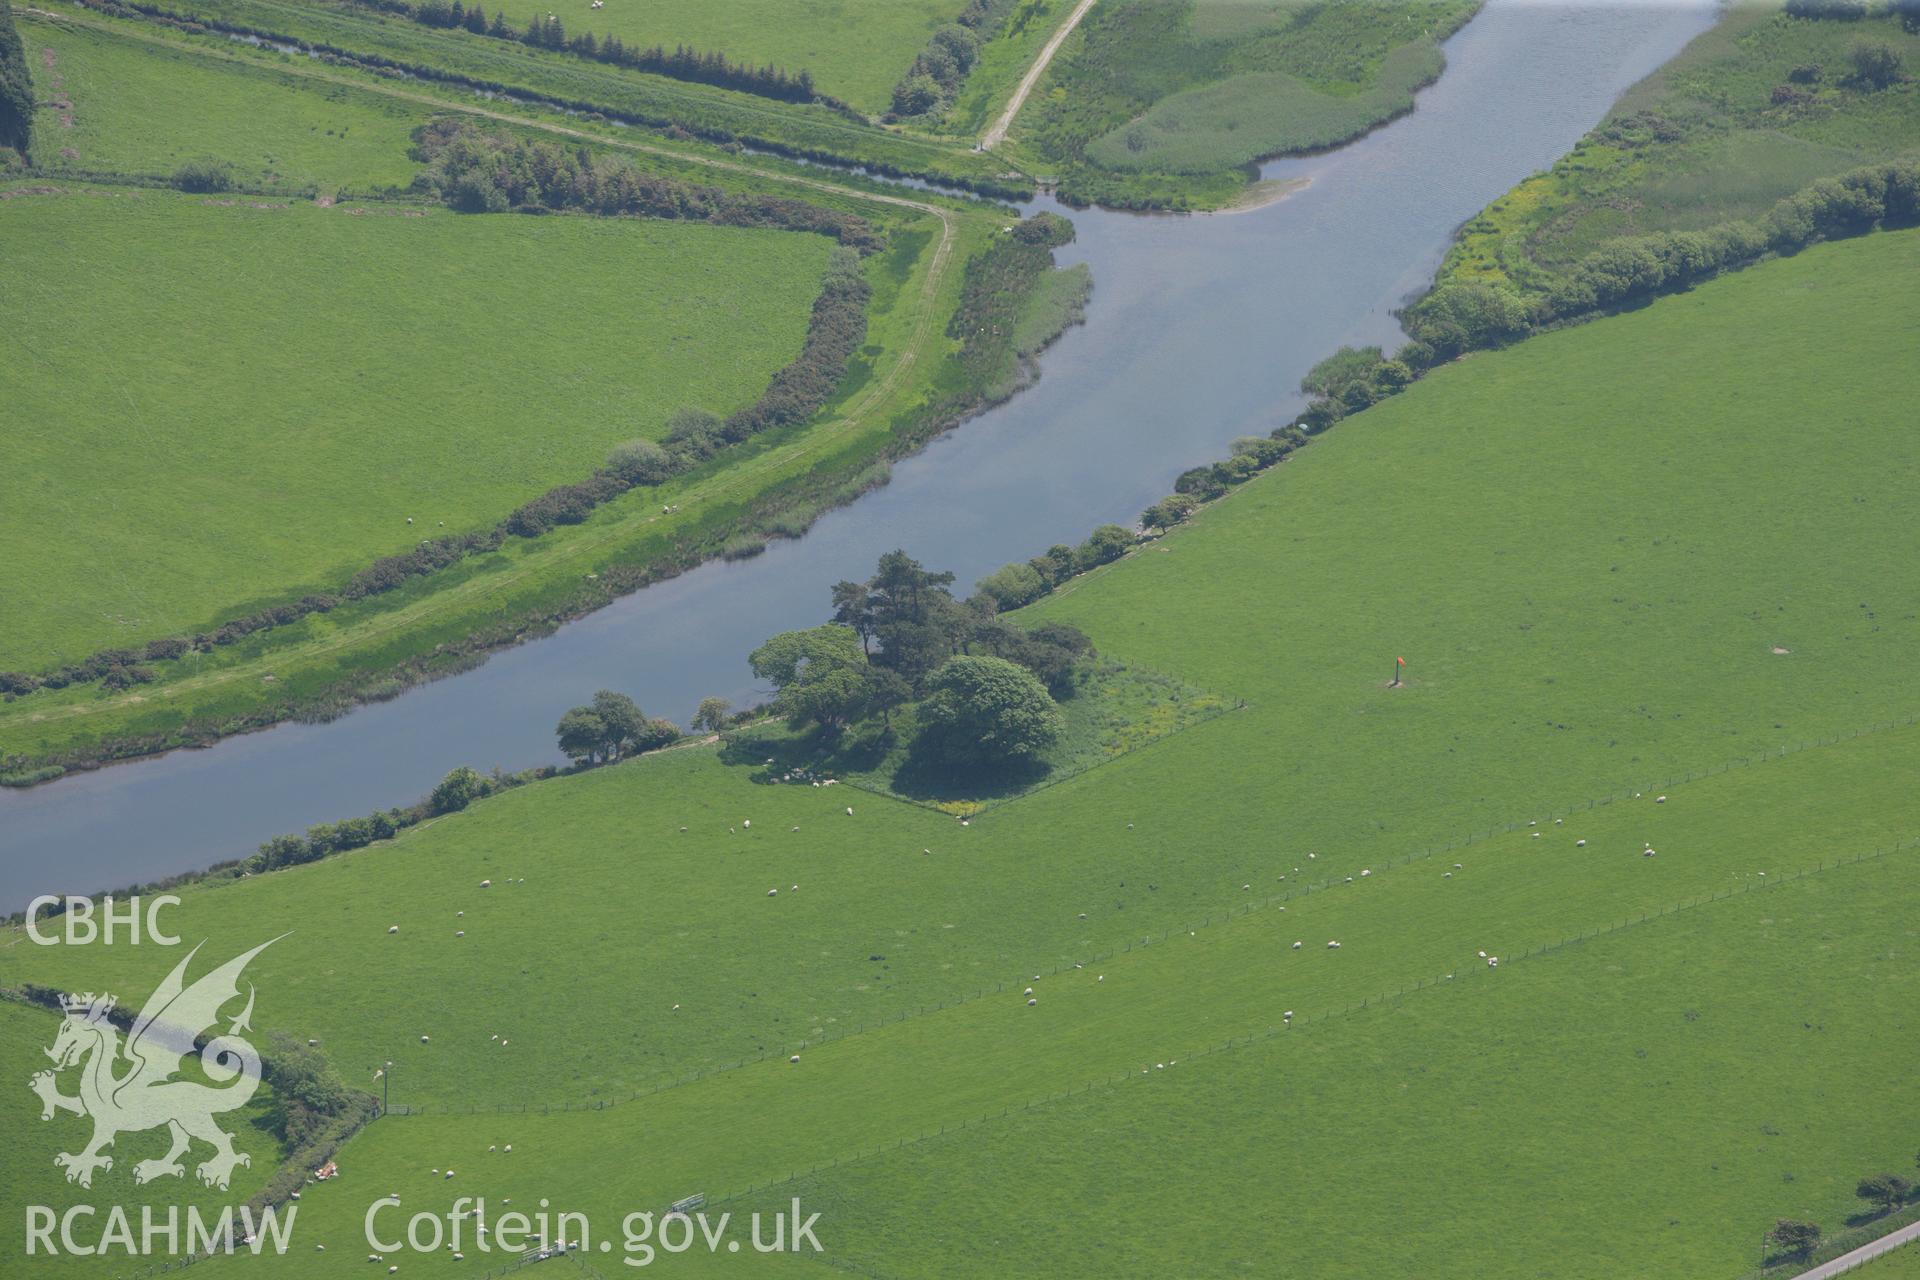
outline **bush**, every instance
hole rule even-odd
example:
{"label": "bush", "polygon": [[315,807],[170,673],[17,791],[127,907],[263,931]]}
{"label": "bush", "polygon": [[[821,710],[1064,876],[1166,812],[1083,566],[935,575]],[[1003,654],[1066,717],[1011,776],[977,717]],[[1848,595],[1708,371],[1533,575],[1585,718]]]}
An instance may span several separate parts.
{"label": "bush", "polygon": [[182,192],[197,193],[212,193],[229,191],[232,186],[231,172],[225,164],[211,160],[198,160],[184,163],[175,170],[170,179],[171,185]]}
{"label": "bush", "polygon": [[1318,396],[1336,396],[1349,384],[1369,377],[1374,367],[1384,359],[1382,351],[1378,345],[1362,348],[1342,346],[1339,350],[1317,363],[1300,382],[1300,390],[1306,394]]}
{"label": "bush", "polygon": [[1075,567],[1080,572],[1120,559],[1135,543],[1136,538],[1133,532],[1119,525],[1106,524],[1097,528],[1075,551]]}
{"label": "bush", "polygon": [[675,469],[672,459],[665,449],[651,440],[637,439],[616,447],[609,455],[607,469],[619,477],[625,485],[656,485],[670,477]]}
{"label": "bush", "polygon": [[920,704],[918,716],[921,729],[914,749],[940,763],[961,768],[979,768],[1031,762],[1060,736],[1061,720],[1057,705],[1037,676],[1011,661],[989,656],[958,656],[950,659],[929,677],[930,696]]}
{"label": "bush", "polygon": [[1009,564],[981,579],[976,585],[978,591],[991,599],[997,611],[1004,612],[1019,608],[1039,598],[1048,591],[1049,585],[1031,564],[1018,562]]}
{"label": "bush", "polygon": [[449,772],[428,797],[428,810],[437,815],[463,810],[475,799],[486,794],[487,787],[485,779],[470,767],[460,766]]}
{"label": "bush", "polygon": [[1893,46],[1883,41],[1861,40],[1853,44],[1848,55],[1858,82],[1875,89],[1884,89],[1905,79],[1903,58]]}

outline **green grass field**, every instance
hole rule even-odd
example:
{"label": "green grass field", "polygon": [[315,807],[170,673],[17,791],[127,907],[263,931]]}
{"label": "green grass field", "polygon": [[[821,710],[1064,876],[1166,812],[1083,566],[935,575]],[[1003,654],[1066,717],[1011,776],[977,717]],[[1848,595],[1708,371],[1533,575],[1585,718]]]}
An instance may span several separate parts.
{"label": "green grass field", "polygon": [[[242,1203],[268,1180],[283,1154],[271,1127],[272,1092],[263,1086],[245,1106],[220,1118],[222,1125],[233,1137],[235,1150],[247,1155],[252,1163],[234,1170],[229,1190],[223,1192],[201,1185],[192,1166],[207,1158],[211,1149],[197,1142],[183,1162],[184,1176],[158,1179],[139,1187],[130,1174],[137,1162],[166,1154],[167,1132],[157,1129],[121,1135],[109,1151],[114,1168],[96,1173],[91,1194],[65,1183],[64,1171],[53,1164],[53,1152],[81,1152],[92,1132],[89,1121],[63,1112],[43,1122],[39,1097],[26,1087],[28,1079],[51,1064],[42,1052],[53,1044],[62,1018],[56,1013],[8,1000],[0,1000],[0,1065],[8,1085],[0,1091],[0,1130],[10,1136],[5,1176],[0,1183],[9,1211],[0,1223],[0,1250],[9,1260],[9,1269],[64,1268],[68,1275],[97,1265],[83,1260],[51,1260],[41,1254],[27,1262],[24,1205],[64,1208],[83,1199],[98,1200],[103,1218],[108,1203],[125,1206],[137,1230],[143,1205],[164,1216],[168,1206],[195,1207],[211,1221],[224,1205]],[[58,1090],[67,1097],[79,1093],[75,1071],[62,1073]],[[104,1220],[79,1223],[76,1234],[97,1237]],[[135,1008],[150,988],[124,995]],[[117,1269],[126,1269],[130,1262],[122,1256]]]}
{"label": "green grass field", "polygon": [[1413,91],[1438,76],[1444,64],[1436,42],[1468,19],[1478,6],[1470,0],[1438,0],[1386,8],[1367,0],[1312,5],[1286,0],[1134,0],[1095,8],[1062,48],[1014,127],[1014,140],[1043,167],[1060,173],[1064,191],[1106,203],[1162,203],[1181,198],[1215,204],[1245,184],[1244,166],[1258,159],[1342,143],[1410,107]]}
{"label": "green grass field", "polygon": [[[1105,652],[1250,704],[971,820],[842,789],[766,785],[698,749],[521,789],[367,850],[287,872],[188,891],[173,925],[217,952],[297,929],[255,964],[261,1025],[317,1038],[349,1084],[394,1058],[394,1100],[426,1112],[379,1121],[341,1155],[348,1180],[302,1202],[304,1236],[350,1259],[372,1194],[443,1206],[450,1191],[430,1170],[460,1164],[459,1194],[549,1198],[605,1220],[686,1194],[820,1198],[836,1256],[880,1274],[1279,1270],[1298,1275],[1536,1275],[1548,1255],[1561,1275],[1738,1275],[1776,1216],[1839,1222],[1859,1172],[1912,1158],[1920,1115],[1897,1087],[1913,1032],[1914,861],[1920,828],[1920,725],[1853,731],[1920,711],[1906,656],[1918,619],[1908,416],[1920,233],[1887,233],[1817,247],[1648,307],[1450,365],[1338,429],[1167,537],[1027,612],[1081,624]],[[141,952],[0,947],[0,980],[138,989],[155,963]],[[1384,688],[1396,653],[1408,657],[1408,685]],[[546,1110],[614,1101],[679,1082],[607,1111]],[[410,1257],[406,1267],[455,1273],[451,1260]]]}
{"label": "green grass field", "polygon": [[1764,214],[1776,202],[1821,178],[1920,149],[1920,84],[1912,80],[1874,91],[1852,82],[1848,51],[1858,41],[1884,42],[1901,54],[1909,72],[1920,66],[1920,36],[1885,14],[1853,22],[1792,18],[1773,2],[1739,4],[1677,57],[1624,95],[1606,120],[1549,170],[1520,184],[1466,225],[1441,272],[1440,281],[1483,280],[1510,282],[1525,290],[1545,290],[1559,272],[1612,238],[1671,230],[1693,230]]}
{"label": "green grass field", "polygon": [[212,623],[309,590],[334,590],[363,564],[441,532],[483,527],[553,484],[584,477],[618,441],[659,434],[673,409],[692,404],[723,413],[751,401],[798,350],[829,246],[825,237],[652,221],[458,216],[439,209],[337,206],[76,187],[60,195],[23,195],[0,206],[10,246],[3,273],[23,353],[0,373],[0,395],[19,415],[11,468],[0,482],[0,557],[12,562],[0,665],[32,669]]}
{"label": "green grass field", "polygon": [[239,183],[266,189],[317,184],[329,192],[343,185],[404,185],[418,167],[408,156],[411,132],[433,114],[429,107],[334,86],[322,88],[269,66],[211,61],[200,52],[131,41],[93,28],[22,19],[20,26],[42,99],[36,122],[35,160],[44,168],[166,175],[185,162],[212,157],[230,164]]}
{"label": "green grass field", "polygon": [[965,0],[893,0],[862,4],[831,0],[611,0],[603,9],[593,10],[587,0],[569,0],[564,6],[542,5],[530,0],[505,0],[486,9],[504,11],[518,30],[537,12],[558,14],[570,32],[591,31],[597,36],[614,35],[631,44],[673,46],[684,44],[757,65],[771,63],[793,72],[810,70],[820,91],[876,116],[887,110],[893,86],[935,30],[955,19]]}

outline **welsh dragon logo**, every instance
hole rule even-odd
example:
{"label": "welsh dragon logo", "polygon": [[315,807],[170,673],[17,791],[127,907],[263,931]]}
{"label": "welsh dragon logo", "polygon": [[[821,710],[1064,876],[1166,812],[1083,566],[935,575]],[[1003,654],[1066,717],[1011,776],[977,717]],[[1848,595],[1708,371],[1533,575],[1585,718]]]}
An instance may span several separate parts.
{"label": "welsh dragon logo", "polygon": [[[249,983],[245,1008],[231,1020],[226,1032],[197,1047],[197,1034],[218,1022],[221,1009],[239,996],[238,979],[246,965],[277,938],[248,951],[186,986],[185,972],[200,948],[196,946],[159,985],[129,1029],[124,1045],[113,1018],[114,996],[92,994],[62,996],[65,1017],[48,1056],[55,1065],[32,1076],[29,1087],[41,1098],[43,1122],[62,1110],[94,1120],[93,1138],[80,1152],[55,1155],[68,1181],[89,1188],[96,1169],[112,1170],[113,1159],[102,1152],[121,1134],[166,1126],[172,1143],[164,1157],[139,1161],[134,1167],[135,1182],[143,1184],[164,1176],[184,1176],[181,1160],[195,1138],[214,1147],[214,1154],[195,1169],[202,1184],[226,1190],[235,1166],[250,1165],[250,1156],[233,1149],[232,1135],[215,1124],[215,1115],[242,1107],[256,1092],[260,1077],[259,1053],[238,1033],[249,1030],[255,994]],[[174,1078],[188,1055],[197,1053],[208,1083]],[[79,1067],[79,1094],[67,1097],[58,1091],[57,1073]]]}

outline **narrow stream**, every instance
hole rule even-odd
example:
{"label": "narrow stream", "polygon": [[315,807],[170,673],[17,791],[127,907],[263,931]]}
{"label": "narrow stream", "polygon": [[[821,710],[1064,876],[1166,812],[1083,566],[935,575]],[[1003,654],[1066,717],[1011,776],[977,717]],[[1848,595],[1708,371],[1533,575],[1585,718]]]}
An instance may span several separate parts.
{"label": "narrow stream", "polygon": [[1091,263],[1096,289],[1087,320],[1044,356],[1039,384],[896,466],[891,485],[821,519],[810,534],[743,563],[716,563],[628,597],[545,638],[499,654],[479,668],[323,725],[291,725],[0,796],[0,911],[19,910],[35,893],[86,892],[205,866],[246,853],[267,836],[415,800],[455,764],[517,768],[557,758],[552,727],[562,711],[606,687],[631,693],[648,712],[684,721],[702,696],[758,697],[744,655],[771,633],[824,621],[831,582],[868,575],[880,553],[901,546],[930,566],[957,571],[962,588],[1004,562],[1082,538],[1099,522],[1130,523],[1184,468],[1221,457],[1234,436],[1268,431],[1300,405],[1297,382],[1311,365],[1343,343],[1395,344],[1401,336],[1390,311],[1429,280],[1457,226],[1528,174],[1549,165],[1602,117],[1617,96],[1713,23],[1712,0],[1595,5],[1559,0],[1495,0],[1447,44],[1448,69],[1409,115],[1335,154],[1267,164],[1264,177],[1309,179],[1309,185],[1267,209],[1195,218],[1063,210],[1080,232],[1061,259]]}

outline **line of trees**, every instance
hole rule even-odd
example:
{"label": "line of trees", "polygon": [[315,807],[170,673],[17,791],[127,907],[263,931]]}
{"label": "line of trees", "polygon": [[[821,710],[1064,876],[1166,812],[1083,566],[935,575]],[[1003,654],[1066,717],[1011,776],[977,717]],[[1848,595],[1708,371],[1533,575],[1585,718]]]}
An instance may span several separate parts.
{"label": "line of trees", "polygon": [[935,119],[946,112],[979,59],[981,46],[1006,21],[1017,0],[971,0],[954,22],[938,28],[891,91],[891,107],[885,118],[888,122]]}
{"label": "line of trees", "polygon": [[28,160],[35,104],[32,81],[25,55],[24,45],[15,25],[10,0],[0,0],[0,148],[16,150],[23,164]]}
{"label": "line of trees", "polygon": [[760,66],[735,61],[719,51],[702,51],[680,44],[670,51],[661,45],[627,45],[618,35],[598,36],[587,30],[569,36],[562,18],[551,14],[536,14],[523,29],[514,28],[501,10],[489,18],[480,3],[467,7],[459,0],[422,0],[417,4],[400,0],[356,0],[365,6],[408,17],[419,24],[440,29],[463,29],[471,33],[569,53],[582,58],[684,81],[711,85],[787,102],[840,104],[817,93],[811,73],[805,69],[791,73],[772,64]]}
{"label": "line of trees", "polygon": [[427,166],[413,180],[413,190],[462,212],[579,211],[604,216],[633,216],[708,222],[720,225],[774,228],[826,235],[865,255],[885,246],[885,236],[866,218],[789,197],[735,191],[649,174],[623,158],[597,154],[584,144],[572,149],[483,130],[464,120],[439,120],[415,130],[413,155]]}

